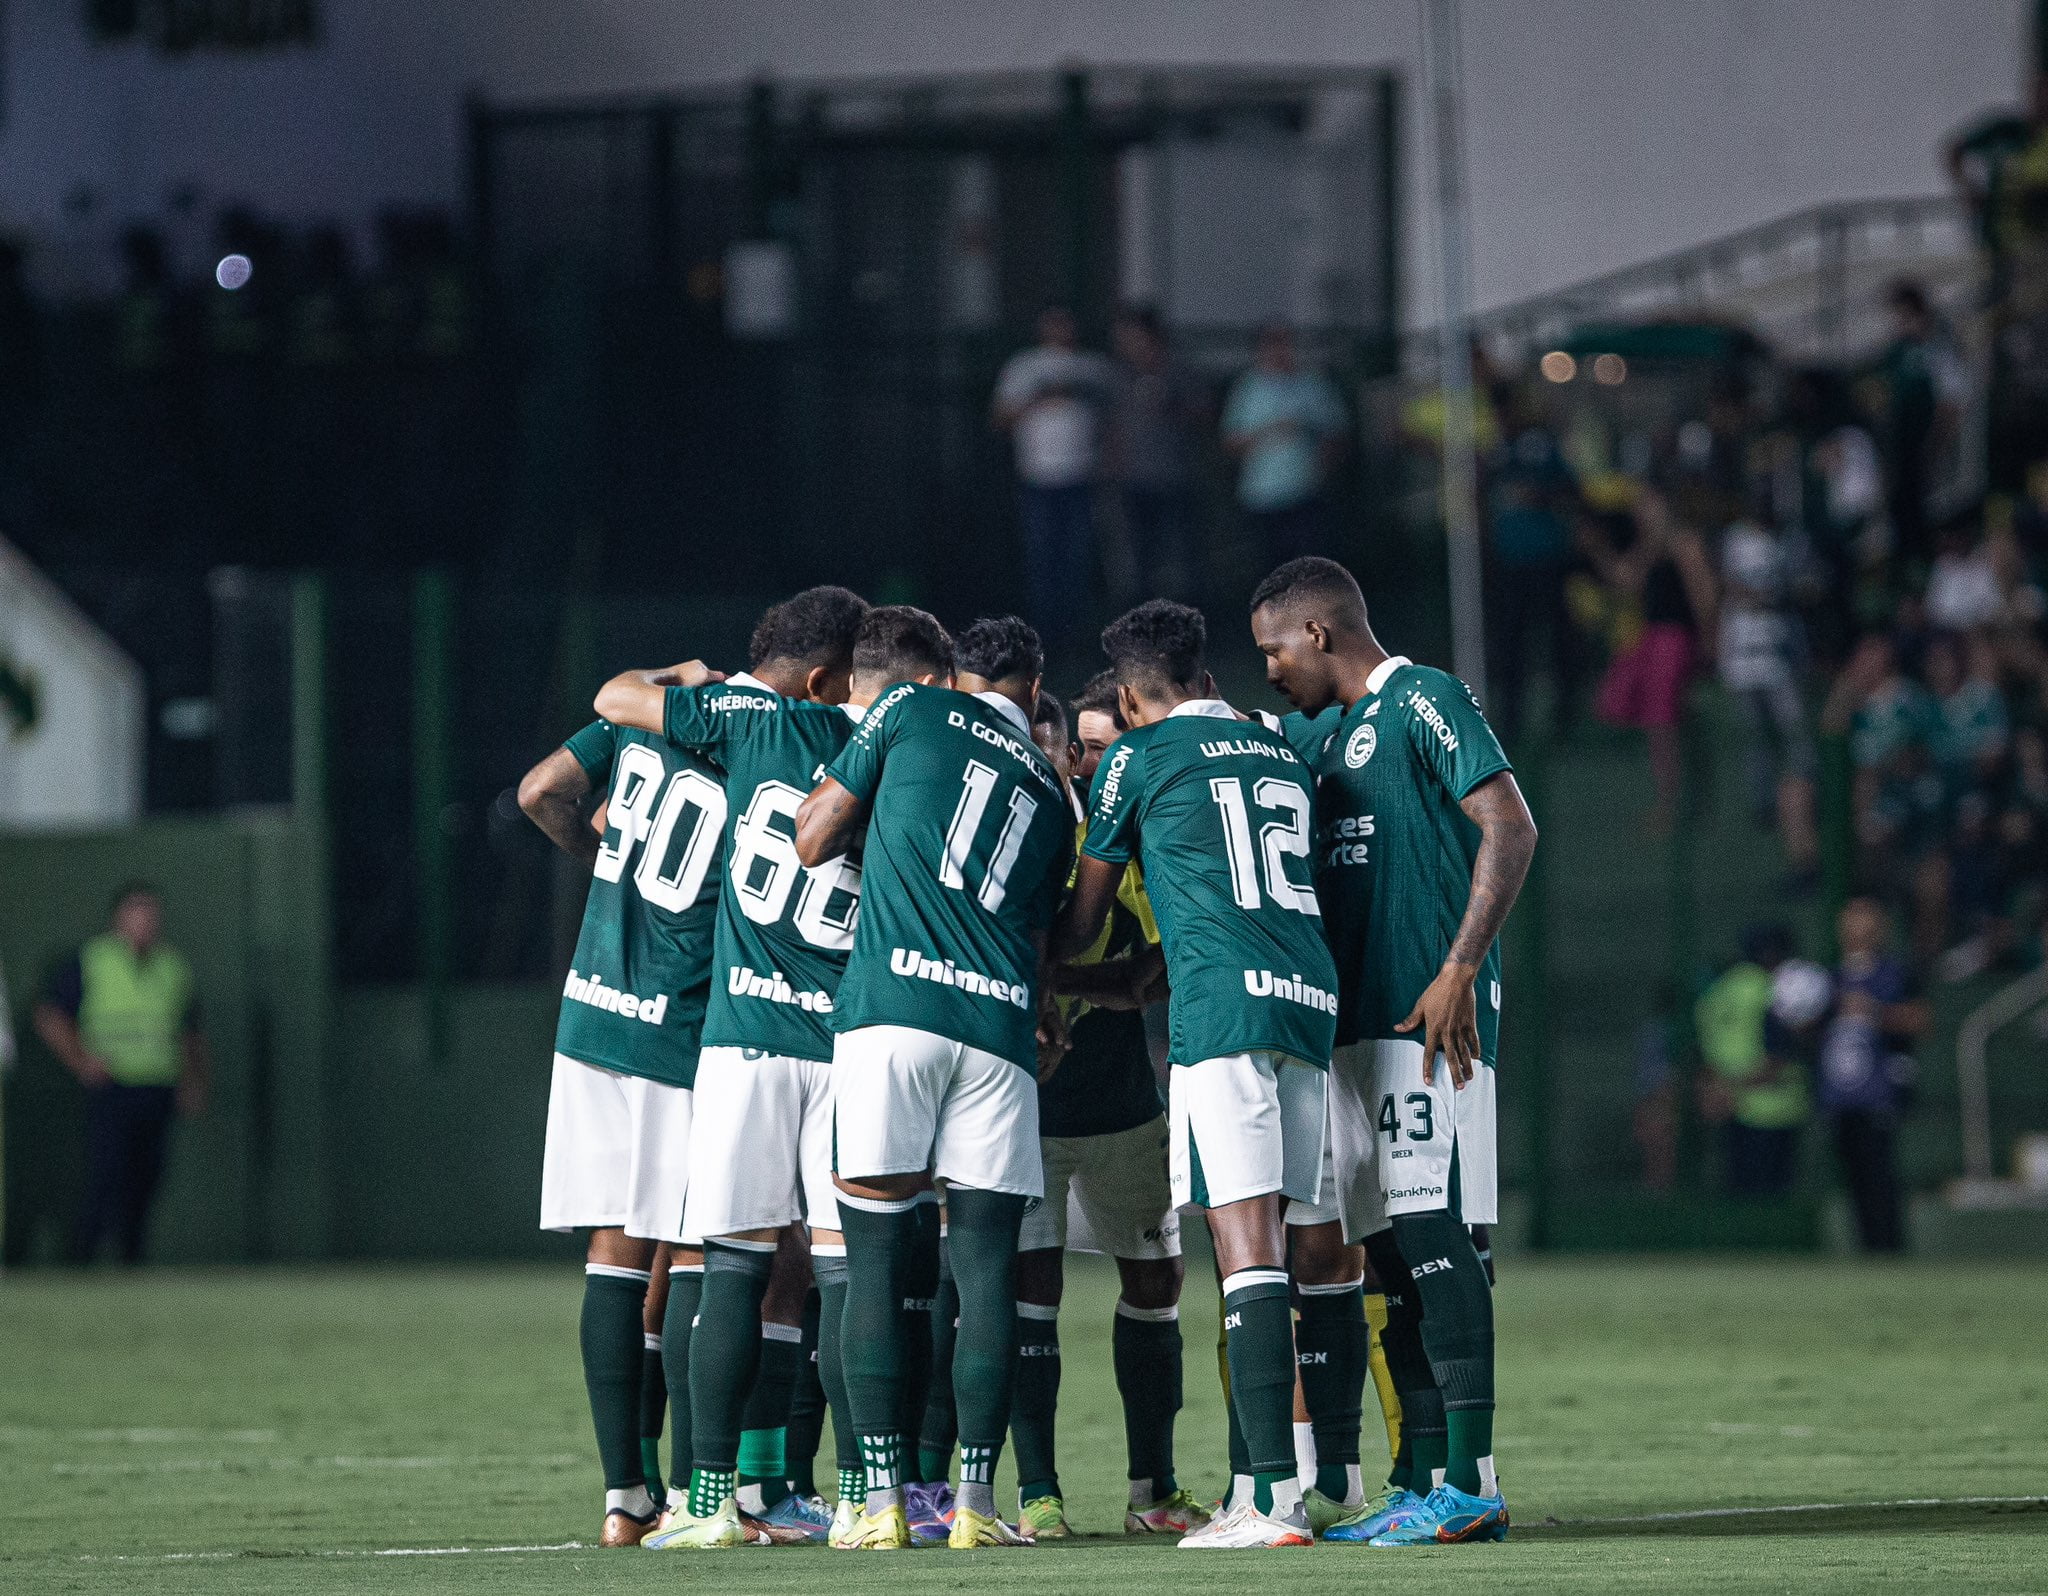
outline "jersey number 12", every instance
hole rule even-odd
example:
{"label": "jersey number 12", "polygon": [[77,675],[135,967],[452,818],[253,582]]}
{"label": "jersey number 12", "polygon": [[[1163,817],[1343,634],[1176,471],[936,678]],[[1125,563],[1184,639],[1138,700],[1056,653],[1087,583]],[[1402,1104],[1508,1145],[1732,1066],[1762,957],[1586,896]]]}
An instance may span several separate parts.
{"label": "jersey number 12", "polygon": [[1261,826],[1255,848],[1242,780],[1234,777],[1216,777],[1209,781],[1212,798],[1220,809],[1234,901],[1241,909],[1256,910],[1262,905],[1261,876],[1264,884],[1264,897],[1280,908],[1319,917],[1319,906],[1312,886],[1297,886],[1287,875],[1286,862],[1289,857],[1308,859],[1311,802],[1306,791],[1294,782],[1275,777],[1262,778],[1252,785],[1252,799],[1260,810],[1279,812],[1282,817]]}

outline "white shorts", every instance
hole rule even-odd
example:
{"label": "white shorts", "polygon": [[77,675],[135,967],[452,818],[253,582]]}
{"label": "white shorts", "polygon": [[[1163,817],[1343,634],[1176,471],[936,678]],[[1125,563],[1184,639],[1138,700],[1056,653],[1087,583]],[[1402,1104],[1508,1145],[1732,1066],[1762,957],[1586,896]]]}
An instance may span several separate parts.
{"label": "white shorts", "polygon": [[1179,1216],[1173,1208],[1168,1173],[1168,1134],[1163,1116],[1129,1130],[1095,1136],[1041,1139],[1039,1143],[1045,1199],[1028,1211],[1023,1221],[1018,1251],[1057,1249],[1102,1253],[1118,1258],[1162,1259],[1181,1255]]}
{"label": "white shorts", "polygon": [[1321,1186],[1327,1096],[1326,1071],[1279,1054],[1264,1051],[1224,1056],[1169,1069],[1169,1095],[1171,1188],[1175,1206],[1212,1208],[1276,1191],[1296,1201],[1314,1202]]}
{"label": "white shorts", "polygon": [[847,1179],[930,1171],[941,1181],[974,1189],[1042,1197],[1043,1179],[1039,1153],[1037,1088],[1034,1076],[1004,1058],[917,1028],[878,1024],[837,1034],[834,1053],[836,1150],[835,1170]]}
{"label": "white shorts", "polygon": [[1388,1226],[1390,1216],[1449,1208],[1468,1225],[1498,1223],[1496,1078],[1493,1066],[1481,1064],[1462,1091],[1453,1087],[1449,1066],[1439,1059],[1433,1085],[1422,1081],[1423,1045],[1405,1038],[1357,1043],[1337,1050],[1331,1073],[1332,1148],[1338,1167],[1347,1240],[1356,1241]]}
{"label": "white shorts", "polygon": [[709,1238],[806,1221],[815,1229],[840,1229],[832,1169],[832,1066],[825,1062],[769,1054],[757,1049],[719,1046],[702,1049],[696,1082],[685,1227],[690,1234]]}
{"label": "white shorts", "polygon": [[542,1171],[540,1228],[552,1231],[617,1227],[636,1237],[673,1243],[685,1241],[684,1208],[689,1181],[692,1090],[600,1068],[557,1053],[554,1057]]}
{"label": "white shorts", "polygon": [[[1360,1211],[1380,1212],[1376,1167],[1371,1161],[1371,1144],[1366,1144],[1366,1161],[1361,1165],[1341,1162],[1334,1149],[1338,1122],[1337,1096],[1340,1086],[1333,1067],[1329,1084],[1330,1106],[1326,1121],[1322,1176],[1315,1203],[1289,1202],[1283,1221],[1290,1227],[1305,1227],[1344,1222],[1348,1213]],[[1347,1228],[1347,1240],[1355,1240]]]}

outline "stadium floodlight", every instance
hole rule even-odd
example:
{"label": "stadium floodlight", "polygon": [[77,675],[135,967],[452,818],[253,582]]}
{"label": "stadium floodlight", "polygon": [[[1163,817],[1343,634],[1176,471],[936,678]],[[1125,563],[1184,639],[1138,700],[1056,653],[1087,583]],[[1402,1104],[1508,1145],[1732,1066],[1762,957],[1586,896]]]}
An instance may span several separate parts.
{"label": "stadium floodlight", "polygon": [[1485,654],[1475,414],[1472,387],[1470,254],[1461,129],[1461,48],[1457,0],[1422,0],[1424,41],[1434,143],[1439,296],[1439,379],[1443,398],[1442,487],[1448,555],[1454,668],[1476,694],[1485,699]]}
{"label": "stadium floodlight", "polygon": [[217,285],[224,290],[237,291],[244,287],[253,275],[253,264],[247,255],[239,253],[231,253],[222,257],[216,265],[214,275]]}

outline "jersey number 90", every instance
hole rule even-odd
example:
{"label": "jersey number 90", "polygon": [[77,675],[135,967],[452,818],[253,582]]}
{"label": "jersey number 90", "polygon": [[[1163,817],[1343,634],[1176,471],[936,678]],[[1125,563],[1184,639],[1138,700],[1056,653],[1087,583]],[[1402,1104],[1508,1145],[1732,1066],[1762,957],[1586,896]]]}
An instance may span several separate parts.
{"label": "jersey number 90", "polygon": [[[667,772],[661,756],[645,745],[630,742],[620,750],[607,807],[607,831],[592,873],[599,881],[620,882],[637,847],[641,855],[632,877],[640,897],[657,908],[679,913],[695,904],[717,852],[727,811],[726,792],[715,780],[694,768]],[[691,818],[679,844],[676,838],[686,815]]]}

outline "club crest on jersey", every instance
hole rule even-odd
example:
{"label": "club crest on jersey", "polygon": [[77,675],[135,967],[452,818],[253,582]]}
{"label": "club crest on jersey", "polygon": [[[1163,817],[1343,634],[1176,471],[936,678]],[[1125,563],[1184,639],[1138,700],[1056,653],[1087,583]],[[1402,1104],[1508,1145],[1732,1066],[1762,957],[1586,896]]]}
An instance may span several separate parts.
{"label": "club crest on jersey", "polygon": [[1346,764],[1354,769],[1363,767],[1371,758],[1377,746],[1377,728],[1368,720],[1357,727],[1347,741],[1344,754]]}

